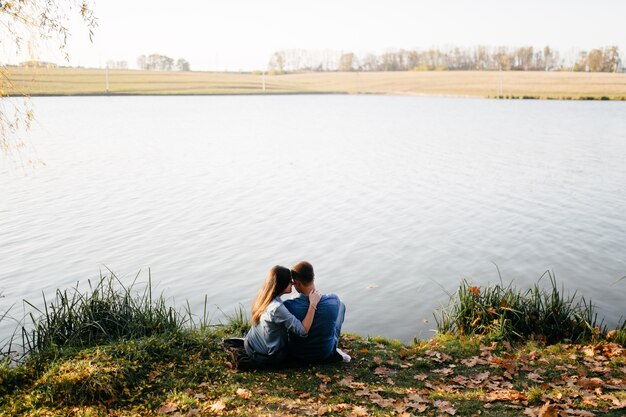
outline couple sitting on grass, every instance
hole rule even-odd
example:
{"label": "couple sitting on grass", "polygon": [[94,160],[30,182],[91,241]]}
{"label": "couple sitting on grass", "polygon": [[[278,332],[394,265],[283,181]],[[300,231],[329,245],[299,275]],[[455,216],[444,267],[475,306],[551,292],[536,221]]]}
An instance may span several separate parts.
{"label": "couple sitting on grass", "polygon": [[[259,290],[252,307],[252,326],[243,340],[243,351],[233,355],[237,366],[241,369],[248,368],[252,369],[282,367],[292,362],[299,363],[316,363],[349,362],[351,357],[338,348],[338,344],[345,313],[345,306],[335,294],[322,295],[315,289],[313,268],[310,263],[303,261],[293,266],[291,270],[281,266],[274,266],[269,272],[264,284]],[[283,302],[280,297],[291,292],[294,286],[301,296]],[[228,347],[234,347],[234,339],[229,339]]]}

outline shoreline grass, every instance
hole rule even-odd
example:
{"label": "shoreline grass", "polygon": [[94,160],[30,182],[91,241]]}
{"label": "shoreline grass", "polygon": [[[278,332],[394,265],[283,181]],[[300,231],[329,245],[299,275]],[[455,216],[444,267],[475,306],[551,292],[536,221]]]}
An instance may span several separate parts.
{"label": "shoreline grass", "polygon": [[[24,333],[31,335],[24,341],[30,353],[15,365],[8,356],[0,364],[0,415],[23,416],[182,416],[205,415],[244,416],[404,416],[419,415],[550,416],[622,416],[626,409],[626,349],[615,341],[623,341],[626,330],[624,324],[612,334],[602,329],[580,333],[578,338],[569,336],[559,320],[559,332],[550,337],[537,337],[538,332],[495,333],[488,321],[470,326],[471,332],[458,330],[495,308],[504,320],[515,321],[509,315],[518,301],[525,299],[533,305],[523,313],[536,314],[564,319],[580,313],[576,296],[563,297],[552,275],[547,291],[536,287],[525,292],[501,285],[480,289],[461,282],[457,310],[446,310],[440,331],[434,338],[406,344],[381,337],[342,336],[341,347],[354,357],[349,364],[311,365],[274,371],[237,372],[220,342],[223,337],[243,334],[250,324],[241,308],[220,325],[210,325],[205,316],[196,319],[188,308],[180,312],[166,305],[163,295],[153,298],[150,278],[144,288],[137,288],[136,279],[126,288],[113,273],[100,278],[84,292],[76,288],[59,292],[41,309],[41,317],[30,316],[34,328]],[[583,318],[593,317],[593,305],[583,304]]]}
{"label": "shoreline grass", "polygon": [[[466,280],[462,281],[458,290],[447,307],[440,309],[436,318],[438,332],[460,335],[483,335],[499,340],[542,340],[549,344],[563,341],[586,342],[599,335],[606,335],[607,331],[601,320],[599,323],[592,302],[574,294],[565,296],[564,288],[559,289],[554,274],[547,270],[530,289],[522,290],[513,287],[512,283],[505,285],[501,283],[482,288],[471,286]],[[541,280],[549,280],[548,288],[541,288]]]}
{"label": "shoreline grass", "polygon": [[264,75],[253,73],[186,72],[172,72],[59,68],[28,68],[8,67],[5,72],[12,84],[2,89],[11,96],[54,96],[161,95],[194,95],[345,94],[361,94],[460,97],[476,97],[502,99],[618,100],[626,100],[626,74],[616,73],[481,71],[336,72],[322,73],[292,73],[277,75]]}

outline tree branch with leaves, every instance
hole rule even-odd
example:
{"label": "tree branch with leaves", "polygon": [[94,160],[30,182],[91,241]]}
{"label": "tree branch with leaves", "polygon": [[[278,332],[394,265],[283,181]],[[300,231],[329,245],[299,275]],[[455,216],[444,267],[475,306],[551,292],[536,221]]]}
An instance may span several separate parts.
{"label": "tree branch with leaves", "polygon": [[[68,24],[72,18],[79,17],[87,27],[92,41],[97,23],[90,0],[18,0],[12,1],[0,0],[0,47],[15,50],[16,56],[28,51],[29,56],[34,57],[41,44],[53,43],[68,62],[70,58],[66,48],[71,34],[68,28]],[[28,130],[33,119],[33,112],[27,100],[22,104],[12,100],[7,100],[13,87],[7,67],[3,63],[0,67],[0,151],[7,156],[14,152],[19,153],[19,149],[24,146],[24,141],[19,136],[20,130]],[[26,94],[20,94],[26,99]]]}

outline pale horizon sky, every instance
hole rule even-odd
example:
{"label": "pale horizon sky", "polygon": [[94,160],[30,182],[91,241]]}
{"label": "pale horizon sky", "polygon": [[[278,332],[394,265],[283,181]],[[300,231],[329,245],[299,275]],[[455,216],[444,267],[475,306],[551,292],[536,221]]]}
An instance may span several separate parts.
{"label": "pale horizon sky", "polygon": [[[525,1],[479,0],[449,0],[429,1],[393,0],[364,2],[352,0],[316,1],[274,0],[262,2],[257,0],[217,0],[168,2],[160,0],[98,0],[93,7],[98,21],[93,44],[89,42],[87,29],[78,21],[69,25],[72,33],[67,50],[71,56],[69,64],[64,61],[54,46],[40,47],[36,58],[71,66],[104,67],[108,60],[126,60],[130,68],[136,68],[137,56],[155,53],[188,60],[193,70],[227,70],[231,71],[265,69],[272,53],[282,49],[328,50],[354,52],[359,55],[397,49],[423,49],[448,46],[471,47],[479,45],[542,48],[547,44],[565,56],[576,50],[618,45],[623,57],[626,52],[626,2],[618,0],[597,0],[593,2],[576,0]],[[29,58],[23,55],[19,57],[5,50],[1,52],[3,62],[13,64]]]}

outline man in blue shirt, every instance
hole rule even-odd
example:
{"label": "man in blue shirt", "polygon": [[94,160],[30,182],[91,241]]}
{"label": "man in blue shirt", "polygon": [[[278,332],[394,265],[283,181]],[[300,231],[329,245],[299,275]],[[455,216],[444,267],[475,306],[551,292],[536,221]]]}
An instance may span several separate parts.
{"label": "man in blue shirt", "polygon": [[[338,361],[349,362],[351,357],[337,347],[345,314],[345,306],[338,296],[331,294],[324,294],[317,305],[313,322],[307,337],[301,337],[290,332],[289,336],[288,349],[290,356],[299,361],[309,363],[317,363]],[[315,289],[313,267],[309,262],[301,261],[292,267],[291,271],[294,288],[300,293],[299,297],[284,301],[284,306],[299,320],[303,320],[309,307],[308,294]]]}

